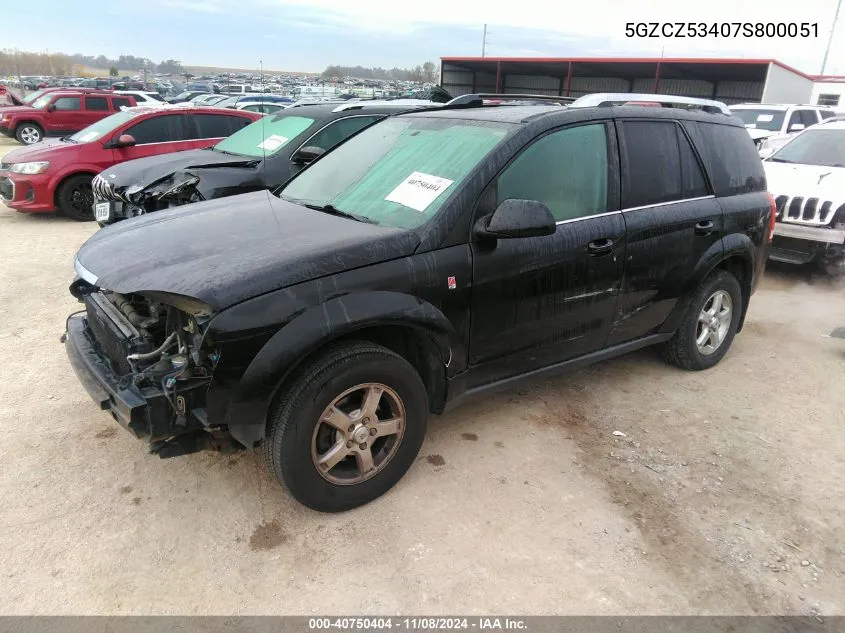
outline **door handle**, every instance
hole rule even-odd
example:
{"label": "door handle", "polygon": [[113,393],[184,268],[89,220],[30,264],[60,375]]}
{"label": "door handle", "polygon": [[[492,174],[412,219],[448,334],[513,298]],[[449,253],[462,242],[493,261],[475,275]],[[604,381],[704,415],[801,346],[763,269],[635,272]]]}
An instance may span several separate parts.
{"label": "door handle", "polygon": [[613,239],[608,238],[602,238],[590,242],[587,246],[587,251],[590,255],[597,256],[605,255],[613,251],[614,245]]}
{"label": "door handle", "polygon": [[714,228],[714,223],[710,220],[698,222],[695,226],[695,235],[705,236],[709,235],[713,232]]}

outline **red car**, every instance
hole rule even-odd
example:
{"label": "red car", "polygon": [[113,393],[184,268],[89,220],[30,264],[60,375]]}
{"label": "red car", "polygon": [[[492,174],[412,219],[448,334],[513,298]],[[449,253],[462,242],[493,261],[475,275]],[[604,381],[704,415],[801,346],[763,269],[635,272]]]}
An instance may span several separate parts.
{"label": "red car", "polygon": [[84,91],[73,89],[46,92],[36,99],[28,106],[14,106],[0,110],[0,133],[14,138],[27,146],[41,141],[46,136],[62,136],[76,132],[109,115],[124,107],[136,105],[135,99],[124,95],[117,95],[107,91]]}
{"label": "red car", "polygon": [[113,114],[68,137],[14,150],[5,155],[0,163],[0,199],[9,207],[21,212],[40,213],[58,211],[75,220],[93,220],[91,180],[96,174],[120,162],[183,150],[208,148],[261,117],[258,113],[206,107],[174,107],[165,108],[136,107]]}

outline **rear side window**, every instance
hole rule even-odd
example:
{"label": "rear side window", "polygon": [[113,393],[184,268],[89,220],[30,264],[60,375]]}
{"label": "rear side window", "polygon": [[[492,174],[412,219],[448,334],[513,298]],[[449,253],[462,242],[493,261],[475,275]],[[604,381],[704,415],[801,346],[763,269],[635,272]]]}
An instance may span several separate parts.
{"label": "rear side window", "polygon": [[365,127],[382,118],[381,116],[356,116],[342,119],[331,123],[306,141],[303,145],[319,147],[327,151],[334,147]]}
{"label": "rear side window", "polygon": [[760,157],[750,136],[744,128],[705,122],[687,122],[685,125],[701,155],[714,187],[717,196],[729,196],[765,190],[766,186],[765,175]]}
{"label": "rear side window", "polygon": [[202,139],[227,137],[251,123],[252,121],[246,118],[233,116],[214,114],[194,114],[193,118],[196,128],[196,138]]}
{"label": "rear side window", "polygon": [[114,110],[120,110],[121,107],[130,107],[130,103],[129,99],[122,97],[112,97],[112,105]]}
{"label": "rear side window", "polygon": [[77,111],[81,110],[81,101],[79,97],[60,97],[54,102],[55,110],[60,111]]}
{"label": "rear side window", "polygon": [[822,119],[827,119],[836,116],[835,112],[831,110],[821,110],[819,112]]}
{"label": "rear side window", "polygon": [[683,199],[681,169],[681,157],[676,126],[673,121],[624,121],[621,125],[621,149],[623,161],[622,192],[624,208],[639,207]]}
{"label": "rear side window", "polygon": [[89,111],[108,111],[108,101],[106,97],[85,96],[85,109]]}
{"label": "rear side window", "polygon": [[179,114],[169,114],[156,116],[143,120],[127,129],[125,133],[134,137],[137,145],[178,141],[187,139],[183,129],[184,116]]}
{"label": "rear side window", "polygon": [[800,110],[801,117],[801,121],[806,127],[817,124],[819,120],[815,110],[805,110]]}

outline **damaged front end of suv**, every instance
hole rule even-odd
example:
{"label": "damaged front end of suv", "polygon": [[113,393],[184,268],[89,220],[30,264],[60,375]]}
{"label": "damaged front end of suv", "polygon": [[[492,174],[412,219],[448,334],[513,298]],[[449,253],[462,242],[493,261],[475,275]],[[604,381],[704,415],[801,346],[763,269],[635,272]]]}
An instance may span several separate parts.
{"label": "damaged front end of suv", "polygon": [[97,279],[76,260],[77,276],[69,290],[85,307],[85,311],[69,316],[63,339],[71,362],[89,394],[123,426],[137,437],[151,442],[151,451],[165,458],[206,449],[228,451],[238,448],[224,430],[210,425],[206,411],[206,394],[221,354],[207,338],[207,325],[212,315],[211,309],[201,301],[176,294],[157,292],[126,294],[98,288]]}
{"label": "damaged front end of suv", "polygon": [[169,175],[148,185],[134,184],[123,188],[114,187],[101,175],[94,178],[92,185],[96,200],[95,209],[96,218],[101,224],[105,224],[195,202],[203,201],[207,198],[199,190],[200,177],[194,173],[181,171]]}

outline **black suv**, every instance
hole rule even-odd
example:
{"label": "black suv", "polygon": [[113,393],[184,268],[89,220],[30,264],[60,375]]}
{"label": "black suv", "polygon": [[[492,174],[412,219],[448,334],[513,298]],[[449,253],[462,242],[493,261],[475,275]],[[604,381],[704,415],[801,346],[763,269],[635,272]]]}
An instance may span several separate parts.
{"label": "black suv", "polygon": [[409,110],[411,106],[386,102],[350,102],[343,104],[331,104],[290,107],[274,115],[268,115],[209,148],[169,153],[132,160],[109,168],[95,178],[93,184],[95,207],[100,203],[109,202],[108,219],[99,220],[101,226],[141,215],[190,203],[255,191],[283,184],[312,161],[362,129],[390,115]]}
{"label": "black suv", "polygon": [[389,490],[411,466],[424,440],[427,418],[468,396],[557,373],[658,343],[669,362],[688,370],[708,369],[721,360],[742,327],[750,297],[763,272],[773,228],[773,204],[756,149],[740,120],[717,111],[684,111],[676,98],[649,96],[650,107],[605,105],[627,100],[592,96],[566,106],[449,107],[388,117],[322,157],[278,192],[261,191],[157,213],[100,230],[78,251],[71,293],[85,303],[86,312],[67,319],[66,348],[77,375],[100,406],[164,457],[210,448],[227,451],[262,446],[271,470],[299,501],[321,511],[341,511],[367,502]]}

